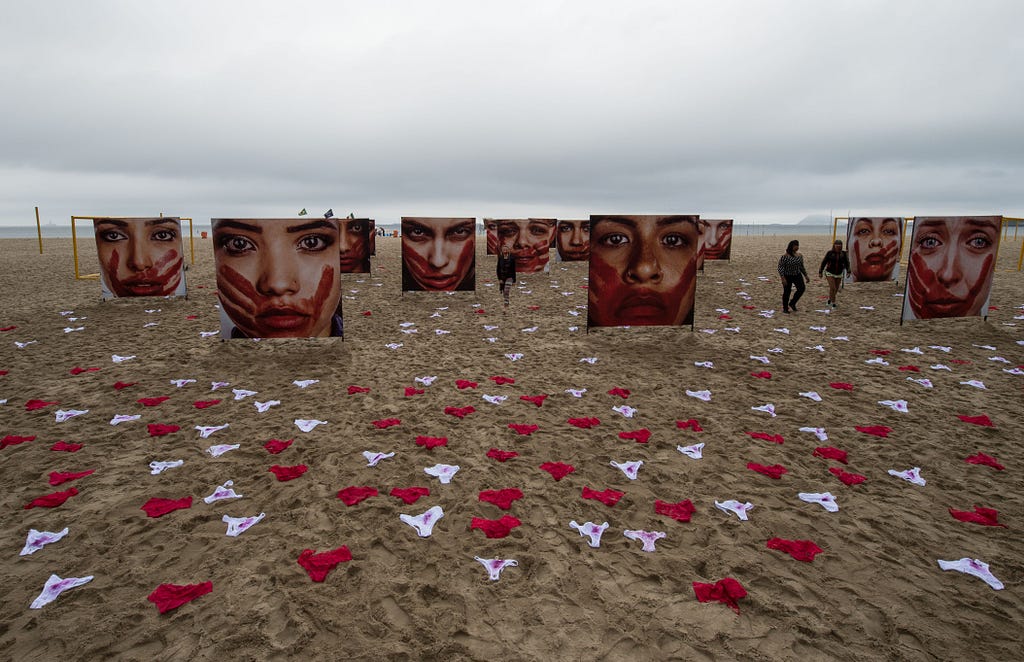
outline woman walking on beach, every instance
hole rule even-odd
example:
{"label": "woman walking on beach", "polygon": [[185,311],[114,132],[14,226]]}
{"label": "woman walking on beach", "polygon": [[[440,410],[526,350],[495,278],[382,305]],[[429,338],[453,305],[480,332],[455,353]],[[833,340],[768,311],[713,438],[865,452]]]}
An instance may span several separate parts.
{"label": "woman walking on beach", "polygon": [[507,243],[500,246],[500,252],[497,262],[497,277],[499,281],[499,287],[503,297],[505,306],[509,306],[510,292],[512,285],[516,280],[516,259]]}
{"label": "woman walking on beach", "polygon": [[828,281],[829,289],[828,305],[832,308],[837,308],[837,296],[844,273],[851,271],[847,253],[842,250],[843,245],[842,241],[838,239],[834,241],[832,250],[828,251],[824,257],[819,268],[819,279],[823,274]]}
{"label": "woman walking on beach", "polygon": [[[798,253],[799,244],[798,240],[791,240],[787,246],[786,253],[780,257],[777,270],[784,282],[783,297],[783,313],[797,312],[796,304],[801,297],[805,290],[805,282],[810,280],[805,269],[802,255]],[[790,299],[790,293],[795,286],[795,293]]]}

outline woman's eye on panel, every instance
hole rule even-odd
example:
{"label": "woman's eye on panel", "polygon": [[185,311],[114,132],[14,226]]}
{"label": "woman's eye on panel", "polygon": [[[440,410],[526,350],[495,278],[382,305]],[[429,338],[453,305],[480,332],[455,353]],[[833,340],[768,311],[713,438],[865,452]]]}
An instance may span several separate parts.
{"label": "woman's eye on panel", "polygon": [[217,240],[217,244],[224,249],[231,255],[238,255],[248,251],[255,251],[256,247],[250,239],[236,235],[228,235]]}
{"label": "woman's eye on panel", "polygon": [[618,247],[629,243],[629,237],[621,233],[610,233],[598,238],[598,243],[609,246]]}
{"label": "woman's eye on panel", "polygon": [[309,252],[320,252],[333,245],[334,241],[330,235],[318,234],[312,234],[301,237],[298,242],[300,249]]}
{"label": "woman's eye on panel", "polygon": [[177,239],[178,234],[175,230],[169,229],[161,229],[154,231],[151,238],[154,240],[162,242],[169,242]]}
{"label": "woman's eye on panel", "polygon": [[922,249],[934,249],[942,245],[938,238],[929,236],[921,238],[918,243]]}
{"label": "woman's eye on panel", "polygon": [[107,242],[123,241],[127,240],[127,236],[122,232],[118,230],[104,230],[99,233],[99,236],[102,241]]}
{"label": "woman's eye on panel", "polygon": [[413,226],[405,231],[404,229],[404,234],[415,240],[425,240],[430,238],[433,234],[429,229],[422,226]]}
{"label": "woman's eye on panel", "polygon": [[662,237],[661,242],[662,244],[671,248],[681,248],[689,246],[691,243],[685,235],[678,233],[671,233]]}
{"label": "woman's eye on panel", "polygon": [[967,243],[970,248],[977,250],[984,250],[992,246],[994,242],[987,235],[981,234],[972,236],[968,239]]}
{"label": "woman's eye on panel", "polygon": [[459,241],[464,241],[473,236],[474,231],[471,227],[465,226],[460,226],[449,230],[446,236],[449,239]]}

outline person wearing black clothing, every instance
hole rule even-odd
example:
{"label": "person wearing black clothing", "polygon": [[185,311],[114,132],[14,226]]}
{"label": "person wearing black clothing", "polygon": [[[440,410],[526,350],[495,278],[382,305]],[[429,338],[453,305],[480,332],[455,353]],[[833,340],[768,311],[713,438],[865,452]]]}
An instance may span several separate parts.
{"label": "person wearing black clothing", "polygon": [[829,286],[829,294],[828,305],[833,309],[837,307],[837,296],[844,273],[850,272],[850,266],[847,253],[842,250],[843,242],[837,239],[834,243],[832,250],[826,253],[819,268],[819,279],[823,274],[827,279]]}
{"label": "person wearing black clothing", "polygon": [[516,280],[516,258],[512,253],[509,245],[506,244],[501,246],[499,255],[497,261],[497,277],[499,281],[499,285],[504,301],[505,306],[509,306],[510,293],[512,285]]}
{"label": "person wearing black clothing", "polygon": [[[787,246],[786,253],[780,257],[777,270],[784,283],[783,298],[783,313],[797,312],[796,304],[801,297],[805,290],[805,282],[810,280],[805,269],[802,255],[798,253],[799,244],[798,240],[791,240]],[[795,286],[796,292],[790,299],[790,293]]]}

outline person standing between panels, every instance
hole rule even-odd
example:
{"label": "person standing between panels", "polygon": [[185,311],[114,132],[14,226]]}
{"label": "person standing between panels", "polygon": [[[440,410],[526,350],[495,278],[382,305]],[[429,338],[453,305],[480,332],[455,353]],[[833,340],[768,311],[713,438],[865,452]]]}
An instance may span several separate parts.
{"label": "person standing between panels", "polygon": [[[805,269],[802,255],[798,252],[799,244],[798,240],[791,240],[787,246],[785,254],[780,257],[777,270],[783,281],[783,313],[798,312],[795,306],[805,291],[805,282],[810,280]],[[790,299],[790,295],[795,287],[795,293]]]}
{"label": "person standing between panels", "polygon": [[516,282],[516,260],[515,256],[512,252],[510,246],[506,244],[501,246],[499,255],[497,261],[497,277],[499,281],[499,288],[503,298],[505,307],[509,306],[512,284]]}
{"label": "person standing between panels", "polygon": [[829,285],[829,293],[828,304],[832,309],[837,307],[837,296],[844,274],[850,270],[848,255],[843,249],[843,241],[836,239],[834,243],[832,249],[826,253],[819,268],[819,278],[824,275]]}

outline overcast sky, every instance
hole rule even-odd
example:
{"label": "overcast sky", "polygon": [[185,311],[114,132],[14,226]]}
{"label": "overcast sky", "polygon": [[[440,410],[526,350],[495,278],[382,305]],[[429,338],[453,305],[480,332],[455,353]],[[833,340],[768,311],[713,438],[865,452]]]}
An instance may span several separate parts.
{"label": "overcast sky", "polygon": [[386,224],[403,216],[584,217],[592,213],[692,213],[748,221],[795,222],[810,214],[1024,213],[1024,1],[712,1],[320,2],[5,1],[0,34],[0,225],[34,225],[34,205],[48,222],[67,223],[70,214],[119,215],[177,214],[201,220],[225,216],[292,216],[300,210],[372,217]]}

